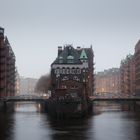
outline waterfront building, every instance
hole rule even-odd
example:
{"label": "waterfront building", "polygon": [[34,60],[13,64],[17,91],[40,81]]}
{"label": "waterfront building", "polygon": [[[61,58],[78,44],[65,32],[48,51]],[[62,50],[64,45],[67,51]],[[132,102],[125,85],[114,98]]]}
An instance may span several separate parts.
{"label": "waterfront building", "polygon": [[110,68],[112,69],[105,70],[102,72],[98,72],[95,76],[95,92],[96,94],[101,93],[99,94],[110,93],[114,93],[112,94],[120,93],[120,69],[118,68]]}
{"label": "waterfront building", "polygon": [[[76,49],[71,45],[66,45],[62,48],[60,45],[58,48],[58,55],[55,61],[52,63],[51,68],[51,84],[53,89],[67,89],[68,92],[73,95],[69,95],[72,96],[79,96],[75,94],[77,93],[75,92],[74,94],[74,88],[75,90],[75,91],[80,90],[79,93],[83,93],[82,85],[81,87],[77,87],[80,86],[75,83],[82,83],[81,84],[85,83],[84,85],[86,86],[85,90],[85,94],[86,98],[93,95],[94,89],[94,66],[93,68],[94,64],[93,62],[94,54],[92,49],[92,45],[90,48],[85,48],[77,47]],[[52,97],[57,96],[59,94],[53,94],[52,92]],[[72,90],[73,92],[70,91]]]}
{"label": "waterfront building", "polygon": [[140,96],[140,40],[139,40],[135,47],[135,55],[134,53],[135,59],[135,70],[136,80],[135,85],[136,83],[136,95]]}
{"label": "waterfront building", "polygon": [[8,38],[4,36],[4,28],[0,27],[0,98],[3,97],[9,96],[13,96],[15,93],[15,56],[11,46],[8,40]]}
{"label": "waterfront building", "polygon": [[134,95],[135,93],[135,60],[134,55],[129,55],[131,54],[127,55],[125,59],[121,61],[121,67],[120,65],[121,75],[121,93],[123,94]]}

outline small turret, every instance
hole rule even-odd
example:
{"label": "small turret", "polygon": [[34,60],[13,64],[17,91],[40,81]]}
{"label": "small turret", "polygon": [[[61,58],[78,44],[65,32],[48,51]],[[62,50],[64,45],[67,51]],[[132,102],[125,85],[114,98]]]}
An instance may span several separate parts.
{"label": "small turret", "polygon": [[80,60],[84,62],[84,61],[88,59],[87,55],[84,49],[83,48],[80,56]]}

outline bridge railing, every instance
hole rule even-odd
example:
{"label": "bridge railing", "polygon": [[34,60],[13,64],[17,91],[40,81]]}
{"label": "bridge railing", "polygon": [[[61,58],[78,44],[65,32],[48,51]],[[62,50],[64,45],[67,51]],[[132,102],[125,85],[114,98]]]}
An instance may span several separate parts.
{"label": "bridge railing", "polygon": [[19,101],[24,100],[45,100],[46,98],[47,97],[33,95],[20,95],[16,96],[9,96],[1,98],[2,101],[11,101],[11,100],[13,101],[16,100],[14,101],[21,100]]}

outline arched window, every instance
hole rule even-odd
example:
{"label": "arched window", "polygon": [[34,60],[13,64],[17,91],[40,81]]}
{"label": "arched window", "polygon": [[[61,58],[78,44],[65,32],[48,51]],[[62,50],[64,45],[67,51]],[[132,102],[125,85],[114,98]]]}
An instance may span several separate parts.
{"label": "arched window", "polygon": [[63,66],[62,70],[62,74],[65,74],[65,68]]}
{"label": "arched window", "polygon": [[67,67],[66,72],[66,74],[70,74],[70,69],[71,68]]}
{"label": "arched window", "polygon": [[74,66],[71,70],[71,74],[75,74],[75,69]]}
{"label": "arched window", "polygon": [[60,70],[58,66],[55,71],[56,74],[60,74]]}
{"label": "arched window", "polygon": [[63,57],[61,56],[58,58],[59,62],[59,63],[63,63]]}
{"label": "arched window", "polygon": [[60,74],[62,74],[62,67],[60,70]]}
{"label": "arched window", "polygon": [[80,68],[76,68],[76,73],[79,74],[81,73],[81,69]]}

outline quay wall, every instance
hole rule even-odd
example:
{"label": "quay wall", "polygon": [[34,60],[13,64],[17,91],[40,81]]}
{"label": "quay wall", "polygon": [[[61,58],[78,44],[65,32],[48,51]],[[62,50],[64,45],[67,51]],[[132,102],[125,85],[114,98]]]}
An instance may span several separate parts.
{"label": "quay wall", "polygon": [[3,101],[0,101],[0,112],[7,111],[5,112],[9,112],[14,111],[14,107],[15,103],[11,102],[4,103]]}

